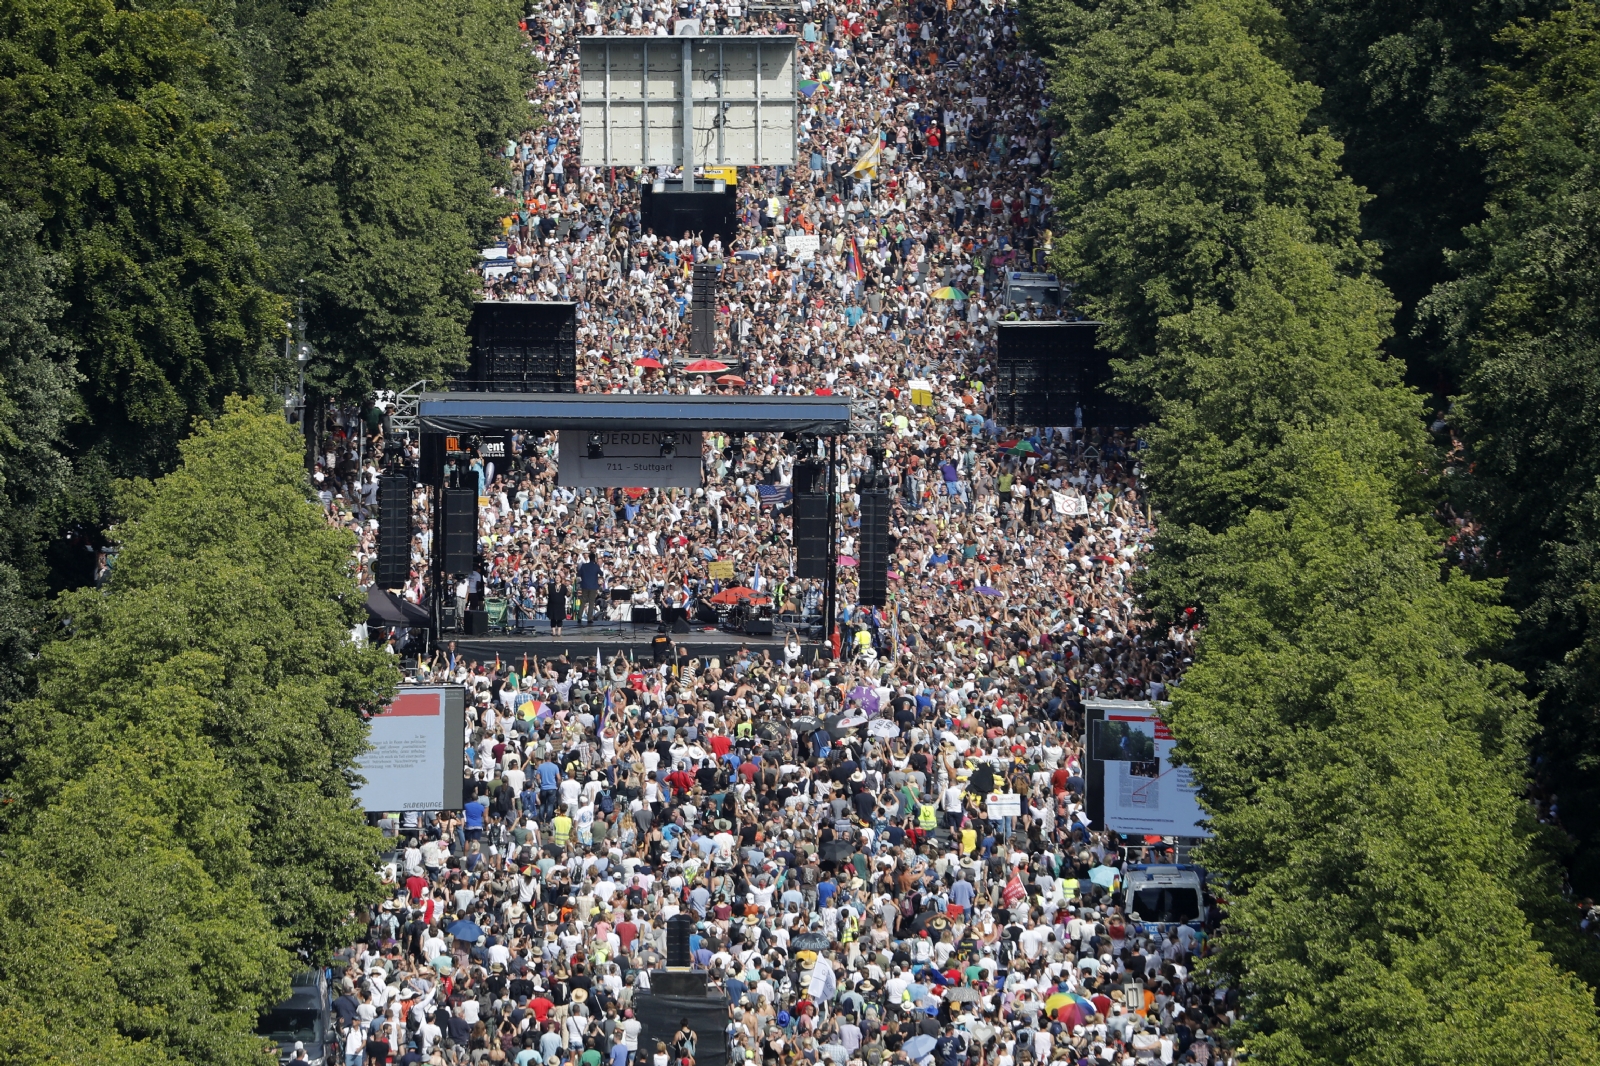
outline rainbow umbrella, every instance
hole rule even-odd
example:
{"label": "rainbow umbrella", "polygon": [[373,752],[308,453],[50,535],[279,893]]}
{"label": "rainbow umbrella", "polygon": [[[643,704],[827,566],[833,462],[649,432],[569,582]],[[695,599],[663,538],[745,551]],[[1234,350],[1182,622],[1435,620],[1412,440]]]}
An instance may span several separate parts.
{"label": "rainbow umbrella", "polygon": [[814,80],[803,80],[799,82],[799,92],[804,96],[808,98],[814,95],[820,86],[820,83]]}
{"label": "rainbow umbrella", "polygon": [[1051,1015],[1069,1029],[1085,1024],[1087,1016],[1076,1003],[1069,1003],[1059,1008]]}
{"label": "rainbow umbrella", "polygon": [[935,290],[931,295],[933,298],[951,300],[963,300],[967,299],[967,294],[952,286],[945,286]]}

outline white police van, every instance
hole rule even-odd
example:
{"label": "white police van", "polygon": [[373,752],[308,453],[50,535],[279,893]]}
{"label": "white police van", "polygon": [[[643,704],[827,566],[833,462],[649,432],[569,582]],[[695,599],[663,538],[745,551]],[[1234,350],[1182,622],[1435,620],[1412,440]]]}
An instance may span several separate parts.
{"label": "white police van", "polygon": [[1187,923],[1198,932],[1205,918],[1204,880],[1198,867],[1186,864],[1133,864],[1126,869],[1123,880],[1124,910],[1130,925],[1136,925],[1147,932],[1163,934]]}

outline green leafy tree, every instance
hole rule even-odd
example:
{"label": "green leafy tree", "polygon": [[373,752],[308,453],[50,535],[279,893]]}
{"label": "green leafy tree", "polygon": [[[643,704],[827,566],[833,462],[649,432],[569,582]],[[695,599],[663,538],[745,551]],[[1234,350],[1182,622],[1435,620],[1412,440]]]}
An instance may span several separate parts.
{"label": "green leafy tree", "polygon": [[1578,839],[1572,872],[1585,893],[1600,887],[1600,785],[1600,675],[1595,672],[1595,587],[1600,575],[1600,248],[1600,124],[1600,12],[1593,3],[1578,3],[1544,21],[1519,24],[1501,37],[1516,61],[1496,70],[1489,96],[1492,120],[1474,144],[1488,155],[1491,193],[1484,221],[1467,232],[1466,248],[1452,258],[1459,277],[1437,289],[1424,308],[1450,340],[1451,364],[1464,382],[1456,417],[1467,443],[1471,471],[1464,488],[1467,505],[1486,524],[1488,566],[1508,579],[1508,596],[1526,619],[1512,647],[1512,659],[1545,689],[1543,755],[1546,776],[1556,788],[1562,820]]}
{"label": "green leafy tree", "polygon": [[507,138],[528,125],[526,91],[534,65],[517,28],[518,10],[506,0],[452,0],[442,3],[329,0],[296,17],[269,3],[253,9],[251,26],[287,26],[288,42],[277,48],[260,35],[247,35],[243,51],[269,90],[253,108],[256,143],[271,150],[250,165],[252,186],[261,192],[256,210],[283,290],[303,295],[310,339],[319,353],[309,370],[313,386],[324,395],[354,397],[379,384],[408,384],[424,377],[438,379],[465,363],[467,340],[464,328],[479,282],[473,271],[481,247],[496,234],[503,207],[491,190],[509,179],[502,152]]}
{"label": "green leafy tree", "polygon": [[1157,415],[1145,464],[1154,495],[1176,539],[1218,532],[1258,503],[1278,506],[1295,493],[1303,476],[1295,441],[1313,426],[1340,430],[1351,456],[1380,469],[1414,494],[1423,445],[1417,400],[1396,387],[1400,370],[1380,356],[1394,305],[1368,271],[1374,250],[1358,241],[1360,193],[1338,170],[1338,142],[1307,125],[1317,90],[1294,81],[1263,49],[1280,39],[1281,27],[1269,7],[1241,4],[1131,6],[1119,20],[1103,19],[1057,54],[1055,81],[1060,153],[1068,161],[1055,178],[1060,232],[1054,265],[1083,289],[1087,312],[1106,323],[1107,340],[1131,359],[1123,365],[1122,384]]}
{"label": "green leafy tree", "polygon": [[216,768],[217,789],[235,789],[245,812],[238,863],[277,934],[299,947],[323,954],[345,941],[350,910],[377,893],[375,869],[380,839],[351,800],[353,765],[367,738],[361,711],[379,706],[397,679],[385,656],[353,645],[348,634],[366,610],[352,575],[350,534],[328,527],[310,495],[296,433],[280,417],[244,401],[229,400],[223,415],[182,444],[183,466],[158,482],[134,487],[121,501],[128,518],[116,530],[121,546],[106,596],[91,591],[69,594],[60,605],[72,635],[43,649],[39,699],[20,705],[10,722],[16,793],[24,810],[36,809],[91,770],[96,750],[79,739],[87,732],[111,744],[127,729],[144,728],[142,706],[155,718],[192,705],[190,724]]}
{"label": "green leafy tree", "polygon": [[[1081,286],[1121,356],[1120,385],[1149,402],[1157,418],[1141,460],[1164,523],[1146,596],[1158,607],[1201,604],[1207,621],[1194,666],[1177,689],[1170,719],[1181,757],[1195,772],[1215,835],[1202,852],[1229,902],[1211,975],[1239,986],[1243,1013],[1235,1031],[1254,1063],[1597,1062],[1600,1050],[1592,993],[1549,952],[1571,959],[1570,933],[1543,924],[1558,908],[1548,862],[1533,848],[1522,773],[1532,718],[1514,672],[1487,659],[1512,624],[1495,585],[1441,574],[1428,498],[1437,489],[1420,422],[1420,402],[1382,352],[1394,303],[1371,273],[1375,251],[1358,239],[1360,194],[1338,171],[1339,143],[1311,125],[1317,95],[1287,73],[1282,22],[1251,0],[1212,0],[1060,10],[1041,0],[1029,23],[1053,43],[1062,165],[1056,183],[1063,232],[1058,265]],[[1485,1006],[1493,989],[1511,990],[1517,1016]]]}
{"label": "green leafy tree", "polygon": [[1520,793],[1525,739],[1534,723],[1514,672],[1481,656],[1503,638],[1514,616],[1496,603],[1497,588],[1459,575],[1440,581],[1433,535],[1421,522],[1398,515],[1386,483],[1347,461],[1334,440],[1299,498],[1283,511],[1257,511],[1209,545],[1203,560],[1215,587],[1201,654],[1176,691],[1170,717],[1184,760],[1203,783],[1214,836],[1202,859],[1229,896],[1228,924],[1212,972],[1239,983],[1250,1003],[1236,1032],[1255,1063],[1475,1063],[1600,1061],[1592,992],[1542,950],[1523,909],[1515,876],[1529,861]]}
{"label": "green leafy tree", "polygon": [[171,4],[130,7],[105,0],[10,0],[0,8],[0,183],[14,204],[40,218],[44,243],[62,256],[66,334],[78,344],[88,419],[79,425],[80,449],[97,453],[113,474],[156,474],[173,462],[176,442],[194,416],[214,414],[227,394],[264,388],[276,369],[269,337],[281,331],[283,304],[263,286],[256,240],[233,204],[217,156],[231,126],[226,100],[230,67],[214,26],[203,10]]}
{"label": "green leafy tree", "polygon": [[16,698],[23,691],[23,665],[34,647],[38,613],[27,589],[42,580],[41,513],[53,503],[64,487],[69,469],[60,449],[67,423],[77,413],[73,348],[58,332],[63,306],[54,293],[60,276],[60,258],[49,255],[36,243],[37,221],[0,202],[0,703]]}
{"label": "green leafy tree", "polygon": [[1305,127],[1318,95],[1315,87],[1295,82],[1262,52],[1258,38],[1241,27],[1260,24],[1262,34],[1276,29],[1270,6],[1241,3],[1236,11],[1165,4],[1131,6],[1122,19],[1099,18],[1089,33],[1058,54],[1052,86],[1060,128],[1056,151],[1071,162],[1056,175],[1057,265],[1089,294],[1088,310],[1111,327],[1113,342],[1130,353],[1151,354],[1159,321],[1209,303],[1227,306],[1235,278],[1251,269],[1262,243],[1248,244],[1254,228],[1281,229],[1285,213],[1348,272],[1362,271],[1372,252],[1357,240],[1362,193],[1338,172],[1339,144],[1324,133]]}
{"label": "green leafy tree", "polygon": [[1282,0],[1280,5],[1296,45],[1289,61],[1292,70],[1325,90],[1314,117],[1345,143],[1344,165],[1354,180],[1373,194],[1364,211],[1364,235],[1384,249],[1379,275],[1400,302],[1399,329],[1388,345],[1411,366],[1411,379],[1431,389],[1439,386],[1436,336],[1417,333],[1414,311],[1433,286],[1448,276],[1445,250],[1457,245],[1462,228],[1482,219],[1487,195],[1483,147],[1473,136],[1485,117],[1486,68],[1509,57],[1510,50],[1498,32],[1516,18],[1543,14],[1560,5],[1549,0],[1477,0],[1468,4],[1441,0]]}

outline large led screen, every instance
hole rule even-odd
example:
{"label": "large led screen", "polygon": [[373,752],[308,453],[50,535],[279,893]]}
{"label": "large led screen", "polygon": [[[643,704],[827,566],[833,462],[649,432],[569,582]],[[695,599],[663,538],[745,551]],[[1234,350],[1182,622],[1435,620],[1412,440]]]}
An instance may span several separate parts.
{"label": "large led screen", "polygon": [[402,687],[386,710],[370,718],[369,748],[357,765],[365,782],[356,793],[364,810],[386,812],[460,810],[463,802],[464,690],[457,686]]}

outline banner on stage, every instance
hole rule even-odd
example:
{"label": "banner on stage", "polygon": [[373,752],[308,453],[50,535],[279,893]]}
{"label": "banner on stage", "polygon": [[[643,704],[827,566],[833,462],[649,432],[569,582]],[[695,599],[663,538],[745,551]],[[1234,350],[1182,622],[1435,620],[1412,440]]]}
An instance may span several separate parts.
{"label": "banner on stage", "polygon": [[[656,431],[602,431],[594,435],[590,431],[562,429],[558,437],[558,477],[560,485],[571,487],[604,487],[697,488],[703,485],[702,436],[698,431],[666,434]],[[590,458],[591,436],[598,436],[599,457]],[[667,445],[666,436],[672,437],[670,455],[662,454]]]}

